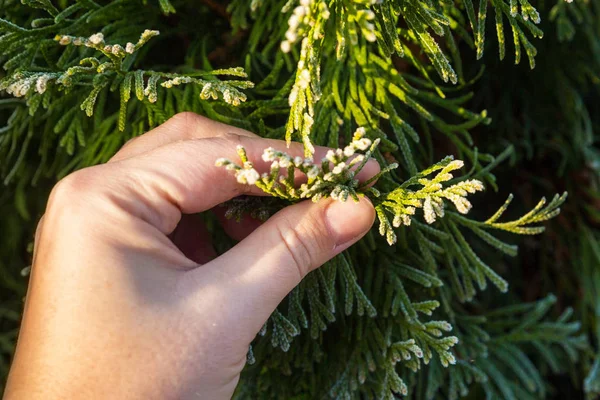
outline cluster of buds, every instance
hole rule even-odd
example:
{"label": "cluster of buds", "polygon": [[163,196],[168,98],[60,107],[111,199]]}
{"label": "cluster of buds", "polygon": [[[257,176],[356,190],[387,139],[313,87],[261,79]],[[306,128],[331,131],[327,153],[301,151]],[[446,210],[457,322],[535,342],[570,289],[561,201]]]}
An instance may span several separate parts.
{"label": "cluster of buds", "polygon": [[[253,163],[249,161],[244,148],[238,146],[238,153],[242,161],[241,166],[229,160],[221,158],[216,161],[216,166],[223,166],[228,170],[233,171],[239,183],[255,185],[266,193],[291,201],[295,201],[310,198],[315,202],[324,197],[329,197],[344,202],[350,197],[358,202],[358,194],[368,190],[368,184],[378,178],[380,174],[361,184],[355,177],[358,172],[363,168],[379,142],[364,138],[365,130],[360,127],[356,132],[351,143],[343,149],[329,150],[319,165],[311,158],[293,157],[286,153],[270,148],[265,149],[261,159],[265,162],[270,162],[270,172],[261,174],[255,169]],[[306,182],[297,187],[296,182],[296,171],[301,172],[306,178]],[[398,166],[394,164],[382,172],[386,172]],[[364,152],[364,154],[354,154],[358,152]]]}
{"label": "cluster of buds", "polygon": [[238,182],[238,183],[252,185],[256,184],[261,177],[261,176],[253,167],[253,163],[247,160],[247,156],[245,150],[242,146],[238,146],[237,149],[238,152],[243,161],[243,166],[240,166],[229,160],[224,158],[218,158],[215,164],[217,166],[223,166],[229,171],[233,171]]}
{"label": "cluster of buds", "polygon": [[[293,109],[301,93],[306,97],[306,92],[310,85],[312,80],[311,73],[306,65],[307,54],[308,50],[307,40],[306,38],[302,40],[304,42],[301,50],[300,59],[298,62],[297,67],[296,80],[292,88],[288,97],[288,104]],[[311,114],[305,112],[304,119],[308,120],[308,124],[312,125],[313,120]],[[318,74],[315,79],[318,83]],[[298,129],[299,125],[295,128]],[[310,129],[309,125],[308,129]]]}
{"label": "cluster of buds", "polygon": [[28,78],[17,79],[12,83],[6,87],[6,92],[16,97],[23,97],[28,93],[35,81],[35,78],[31,77],[26,77]]}
{"label": "cluster of buds", "polygon": [[117,55],[124,51],[122,46],[118,45],[109,45],[105,43],[104,39],[104,35],[100,32],[93,34],[87,38],[67,35],[56,35],[55,40],[59,42],[60,45],[65,45],[83,46],[100,50],[106,53]]}
{"label": "cluster of buds", "polygon": [[135,44],[128,42],[124,47],[119,44],[110,45],[105,43],[105,39],[102,32],[95,33],[88,37],[79,37],[67,35],[57,35],[54,39],[62,45],[68,45],[83,46],[96,49],[107,55],[115,56],[119,58],[123,58],[128,54],[132,54],[149,40],[153,37],[159,35],[159,31],[146,29],[140,36],[139,41]]}
{"label": "cluster of buds", "polygon": [[314,8],[315,0],[300,0],[300,4],[294,9],[292,14],[288,20],[288,29],[285,34],[285,39],[281,44],[281,48],[284,53],[291,51],[291,46],[307,35],[310,30],[315,24],[317,18],[328,19],[330,14],[327,4],[323,1],[318,1],[318,5]]}
{"label": "cluster of buds", "polygon": [[174,86],[176,86],[188,83],[193,82],[193,78],[184,76],[179,76],[165,81],[161,83],[161,87],[162,86],[166,88],[171,88]]}
{"label": "cluster of buds", "polygon": [[42,95],[47,90],[48,82],[53,79],[57,78],[58,74],[54,73],[41,72],[39,73],[32,73],[26,75],[22,73],[16,73],[11,81],[4,86],[0,87],[0,90],[6,90],[7,93],[17,97],[22,97],[27,95],[32,90]]}
{"label": "cluster of buds", "polygon": [[220,94],[225,102],[234,106],[238,106],[247,99],[247,96],[237,88],[244,89],[254,87],[251,81],[212,81],[186,76],[178,76],[165,81],[161,83],[161,87],[170,88],[179,85],[193,83],[202,87],[199,97],[203,100],[211,99],[216,100],[218,99]]}

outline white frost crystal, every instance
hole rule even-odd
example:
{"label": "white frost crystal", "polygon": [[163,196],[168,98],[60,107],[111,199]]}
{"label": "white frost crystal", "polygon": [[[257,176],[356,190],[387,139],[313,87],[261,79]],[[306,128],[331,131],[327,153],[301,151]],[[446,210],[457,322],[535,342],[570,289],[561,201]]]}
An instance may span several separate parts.
{"label": "white frost crystal", "polygon": [[7,93],[14,95],[16,97],[20,97],[25,96],[31,87],[31,81],[29,80],[22,80],[14,83],[8,86],[7,91]]}
{"label": "white frost crystal", "polygon": [[67,35],[60,37],[59,42],[59,44],[63,45],[67,45],[71,43],[72,39],[70,36],[65,36]]}
{"label": "white frost crystal", "polygon": [[255,184],[260,177],[260,175],[255,169],[251,168],[249,169],[244,169],[240,170],[236,173],[236,177],[238,182],[243,184],[247,184],[251,185]]}
{"label": "white frost crystal", "polygon": [[124,50],[122,46],[118,44],[114,44],[111,49],[111,53],[118,56],[122,54]]}
{"label": "white frost crystal", "polygon": [[90,36],[88,39],[91,43],[96,45],[101,43],[104,39],[104,35],[103,34],[99,32],[100,33],[96,33]]}
{"label": "white frost crystal", "polygon": [[23,97],[30,93],[32,87],[36,93],[41,94],[45,93],[49,80],[58,78],[58,74],[54,73],[41,72],[41,73],[26,74],[28,75],[18,73],[14,75],[15,80],[3,88],[7,93],[17,97]]}
{"label": "white frost crystal", "polygon": [[289,53],[291,50],[291,43],[287,40],[283,40],[285,41],[282,41],[280,46],[282,51],[285,53]]}
{"label": "white frost crystal", "polygon": [[271,147],[265,149],[262,156],[263,161],[268,162],[274,161],[276,156],[275,154],[275,150]]}
{"label": "white frost crystal", "polygon": [[36,91],[40,94],[42,94],[46,91],[47,87],[47,83],[50,77],[47,75],[42,75],[36,79]]}
{"label": "white frost crystal", "polygon": [[150,38],[154,36],[157,36],[161,33],[157,30],[150,30],[146,29],[142,34],[140,38],[140,41],[146,41],[150,39]]}

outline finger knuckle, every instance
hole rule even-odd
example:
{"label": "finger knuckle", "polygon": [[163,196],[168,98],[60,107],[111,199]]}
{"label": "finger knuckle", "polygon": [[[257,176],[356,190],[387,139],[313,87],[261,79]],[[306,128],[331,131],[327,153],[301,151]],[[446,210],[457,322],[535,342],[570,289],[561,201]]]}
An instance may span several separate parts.
{"label": "finger knuckle", "polygon": [[50,194],[48,204],[48,210],[57,207],[62,207],[67,204],[72,205],[76,203],[82,196],[95,190],[98,186],[97,173],[93,169],[98,167],[93,167],[77,171],[63,178],[55,185]]}
{"label": "finger knuckle", "polygon": [[246,138],[244,136],[236,132],[231,131],[227,131],[225,132],[219,133],[219,135],[218,136],[229,142],[237,145],[238,144],[244,144],[242,143],[245,139]]}
{"label": "finger knuckle", "polygon": [[192,125],[205,124],[209,119],[205,117],[190,111],[183,111],[185,112],[180,112],[171,117],[167,123],[172,124],[178,126],[188,126]]}
{"label": "finger knuckle", "polygon": [[285,220],[277,226],[277,232],[281,241],[285,247],[292,264],[297,272],[299,279],[301,279],[318,266],[318,260],[322,258],[321,255],[327,250],[329,239],[326,230],[322,228],[322,224],[306,216],[306,220],[296,226]]}
{"label": "finger knuckle", "polygon": [[297,273],[298,280],[300,280],[309,272],[312,261],[311,250],[310,246],[307,242],[298,232],[295,228],[285,224],[277,227],[277,231],[280,241],[285,247],[292,265]]}
{"label": "finger knuckle", "polygon": [[140,137],[138,136],[136,136],[126,141],[121,148],[121,150],[124,149],[131,147],[134,143],[138,142]]}

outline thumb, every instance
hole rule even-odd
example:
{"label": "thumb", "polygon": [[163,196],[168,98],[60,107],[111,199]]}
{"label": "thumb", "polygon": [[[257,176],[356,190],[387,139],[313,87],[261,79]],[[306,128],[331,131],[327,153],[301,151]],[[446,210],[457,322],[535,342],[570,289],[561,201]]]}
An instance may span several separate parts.
{"label": "thumb", "polygon": [[240,317],[237,321],[247,321],[247,332],[253,337],[281,301],[309,272],[323,264],[364,236],[374,222],[375,211],[370,201],[362,196],[358,203],[352,201],[340,202],[329,199],[316,202],[306,201],[283,209],[258,228],[250,235],[229,251],[215,260],[189,273],[214,273],[220,277],[220,285],[225,297],[223,301]]}

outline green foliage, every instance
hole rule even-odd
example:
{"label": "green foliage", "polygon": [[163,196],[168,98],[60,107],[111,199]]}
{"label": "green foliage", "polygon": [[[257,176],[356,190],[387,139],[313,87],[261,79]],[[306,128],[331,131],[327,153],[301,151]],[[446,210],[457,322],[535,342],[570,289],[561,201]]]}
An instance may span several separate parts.
{"label": "green foliage", "polygon": [[[525,0],[458,1],[400,0],[244,0],[192,2],[183,0],[37,1],[0,0],[0,91],[0,171],[6,190],[0,192],[0,231],[7,233],[0,242],[0,373],[5,374],[16,336],[25,283],[20,273],[32,260],[27,250],[50,187],[59,178],[76,169],[107,161],[122,144],[182,111],[191,111],[274,138],[304,143],[304,159],[268,149],[262,160],[271,164],[270,172],[261,176],[240,148],[241,164],[219,160],[242,183],[255,184],[273,198],[240,197],[226,203],[226,216],[240,220],[248,215],[264,220],[292,201],[330,197],[341,200],[367,195],[377,209],[378,225],[357,244],[309,275],[275,311],[251,346],[237,398],[380,398],[456,399],[461,398],[537,399],[565,389],[555,385],[554,375],[569,373],[574,386],[592,396],[600,391],[600,318],[600,211],[600,152],[597,146],[600,19],[597,0],[532,4]],[[359,183],[354,177],[371,156],[379,162],[383,172],[369,182]],[[533,71],[504,63],[508,27],[513,36],[515,63],[520,63],[523,48]],[[225,251],[232,243],[206,214],[218,251]],[[337,148],[321,162],[314,162],[315,145]],[[571,192],[569,203],[566,194],[536,203],[544,194]],[[292,178],[298,169],[308,180],[298,187]],[[513,192],[501,206],[497,192],[508,188]],[[490,190],[466,200],[485,185]],[[498,46],[499,57],[488,48]],[[484,35],[495,29],[495,39]]]}
{"label": "green foliage", "polygon": [[[444,217],[445,213],[444,209],[445,205],[444,200],[451,201],[460,213],[465,214],[471,209],[472,205],[466,198],[467,194],[483,190],[483,184],[477,180],[466,180],[444,188],[442,183],[454,178],[450,172],[462,168],[464,163],[449,156],[437,163],[407,180],[399,187],[382,196],[381,200],[374,202],[380,224],[380,234],[385,235],[389,244],[393,245],[396,241],[396,236],[391,227],[407,226],[411,226],[411,218],[417,208],[422,208],[425,221],[429,224],[434,223],[438,217]],[[440,170],[433,179],[427,179],[426,176]],[[415,186],[421,186],[420,190],[414,191],[407,188]],[[391,225],[386,214],[394,215]]]}

